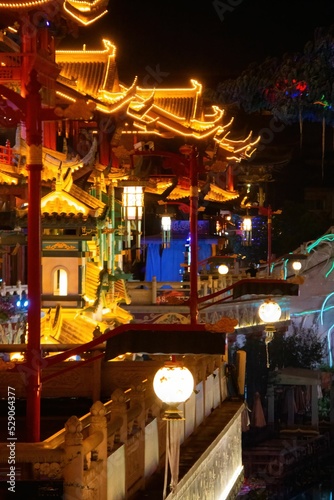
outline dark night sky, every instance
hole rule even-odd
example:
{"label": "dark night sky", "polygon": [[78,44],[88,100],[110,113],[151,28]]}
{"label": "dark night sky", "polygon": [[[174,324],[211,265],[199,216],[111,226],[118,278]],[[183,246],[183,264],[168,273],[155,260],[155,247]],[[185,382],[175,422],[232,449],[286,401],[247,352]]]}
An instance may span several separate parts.
{"label": "dark night sky", "polygon": [[[218,82],[230,77],[235,77],[252,62],[261,62],[268,56],[280,56],[287,52],[302,51],[306,42],[313,39],[315,28],[320,26],[327,27],[334,23],[334,0],[205,0],[169,0],[165,2],[149,0],[138,1],[132,0],[109,0],[108,15],[89,28],[80,28],[79,37],[75,41],[76,47],[86,42],[88,50],[101,47],[100,41],[103,37],[113,40],[117,46],[117,57],[120,79],[126,84],[131,84],[134,77],[138,76],[140,84],[160,87],[176,85],[188,86],[190,78],[196,78],[206,86],[215,87]],[[73,44],[74,40],[69,37],[59,47],[64,49]],[[154,76],[157,69],[161,76]]]}

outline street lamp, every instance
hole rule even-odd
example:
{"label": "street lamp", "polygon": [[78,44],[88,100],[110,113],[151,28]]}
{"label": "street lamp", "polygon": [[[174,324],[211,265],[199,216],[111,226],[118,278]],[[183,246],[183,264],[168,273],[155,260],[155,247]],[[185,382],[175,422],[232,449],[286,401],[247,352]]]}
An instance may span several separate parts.
{"label": "street lamp", "polygon": [[175,212],[167,209],[167,203],[165,203],[164,206],[164,211],[161,213],[159,215],[161,219],[162,242],[162,248],[169,248],[170,246],[171,232],[172,220],[175,216]]}
{"label": "street lamp", "polygon": [[218,268],[218,272],[219,274],[224,276],[225,275],[229,272],[229,267],[226,265],[224,264],[220,264]]}
{"label": "street lamp", "polygon": [[302,268],[302,261],[306,259],[307,259],[307,255],[303,254],[295,253],[290,253],[282,256],[283,266],[283,275],[284,279],[287,279],[288,275],[288,265],[290,265],[296,275],[297,275]]}
{"label": "street lamp", "polygon": [[274,323],[280,320],[281,314],[281,310],[280,306],[276,302],[271,299],[269,299],[260,305],[258,313],[260,318],[265,324],[265,335],[266,333],[265,342],[266,348],[267,368],[271,367],[270,366],[268,345],[273,339],[275,331],[276,331]]}
{"label": "street lamp", "polygon": [[242,245],[245,246],[251,246],[252,244],[252,217],[248,216],[245,216],[242,220],[241,226],[242,234]]}
{"label": "street lamp", "polygon": [[292,267],[294,271],[299,272],[302,266],[302,265],[300,261],[295,261],[292,263]]}
{"label": "street lamp", "polygon": [[169,215],[165,215],[161,217],[161,222],[163,241],[163,248],[169,248],[170,244],[171,223],[171,218]]}
{"label": "street lamp", "polygon": [[185,402],[191,395],[194,389],[194,380],[190,371],[181,364],[173,360],[166,362],[164,366],[158,370],[154,377],[153,384],[154,391],[159,399],[168,406],[163,418],[167,422],[166,435],[166,447],[165,474],[163,494],[163,500],[167,497],[167,488],[168,462],[170,467],[171,477],[170,486],[172,493],[176,492],[178,482],[179,470],[180,444],[180,423],[183,419],[182,412],[177,408],[180,404]]}
{"label": "street lamp", "polygon": [[219,281],[220,285],[223,289],[226,288],[226,277],[229,271],[229,267],[225,264],[222,264],[218,266],[218,273],[220,278]]}

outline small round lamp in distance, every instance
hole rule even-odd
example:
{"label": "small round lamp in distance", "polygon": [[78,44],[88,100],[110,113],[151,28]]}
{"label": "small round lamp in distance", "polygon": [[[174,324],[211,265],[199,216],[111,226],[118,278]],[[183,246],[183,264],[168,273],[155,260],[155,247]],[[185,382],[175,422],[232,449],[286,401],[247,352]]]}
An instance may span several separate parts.
{"label": "small round lamp in distance", "polygon": [[229,269],[227,265],[223,264],[219,265],[218,269],[218,273],[221,275],[226,275],[229,271]]}
{"label": "small round lamp in distance", "polygon": [[300,270],[302,266],[301,262],[299,261],[294,261],[292,264],[292,266],[293,270],[297,272],[300,271]]}

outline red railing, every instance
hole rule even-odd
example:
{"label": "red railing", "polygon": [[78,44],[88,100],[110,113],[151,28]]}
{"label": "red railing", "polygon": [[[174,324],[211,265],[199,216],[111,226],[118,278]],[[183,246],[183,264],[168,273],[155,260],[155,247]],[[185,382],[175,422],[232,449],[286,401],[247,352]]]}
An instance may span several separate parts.
{"label": "red railing", "polygon": [[10,145],[9,141],[7,141],[5,146],[1,146],[0,144],[0,163],[9,164],[9,165],[13,164],[14,156],[13,150],[10,146]]}

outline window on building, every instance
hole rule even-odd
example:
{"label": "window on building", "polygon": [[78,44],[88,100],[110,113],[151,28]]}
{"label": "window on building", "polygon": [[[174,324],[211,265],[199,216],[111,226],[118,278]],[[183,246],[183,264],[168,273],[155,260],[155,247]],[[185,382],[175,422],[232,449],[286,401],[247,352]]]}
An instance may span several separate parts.
{"label": "window on building", "polygon": [[68,277],[67,272],[65,269],[61,268],[57,268],[54,273],[54,280],[53,291],[54,295],[59,295],[66,296],[68,292],[67,290],[68,286]]}

